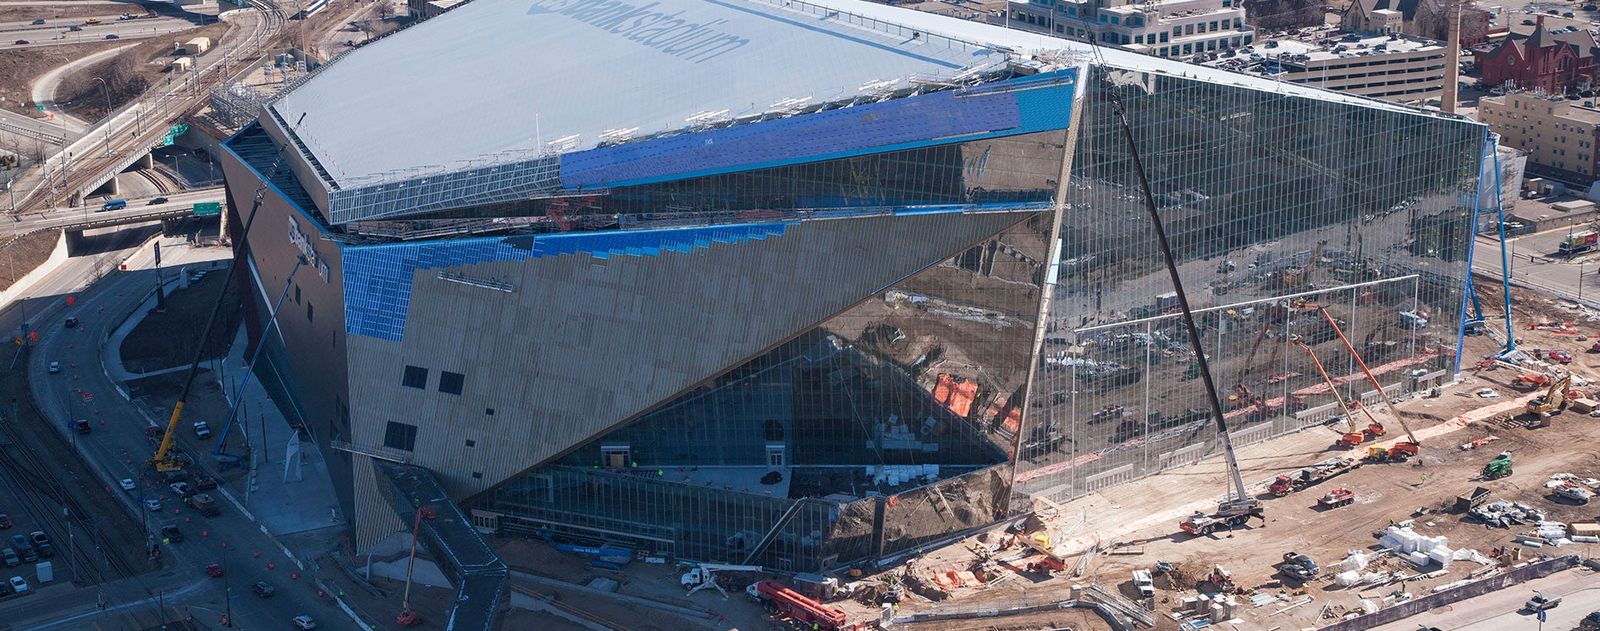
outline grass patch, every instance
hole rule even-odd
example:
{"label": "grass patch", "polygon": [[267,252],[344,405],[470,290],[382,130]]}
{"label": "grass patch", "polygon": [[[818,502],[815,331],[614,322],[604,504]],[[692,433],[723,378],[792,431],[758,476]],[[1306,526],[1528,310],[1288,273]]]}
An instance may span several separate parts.
{"label": "grass patch", "polygon": [[10,288],[16,281],[42,264],[50,255],[59,239],[60,230],[45,230],[25,235],[0,248],[0,290]]}

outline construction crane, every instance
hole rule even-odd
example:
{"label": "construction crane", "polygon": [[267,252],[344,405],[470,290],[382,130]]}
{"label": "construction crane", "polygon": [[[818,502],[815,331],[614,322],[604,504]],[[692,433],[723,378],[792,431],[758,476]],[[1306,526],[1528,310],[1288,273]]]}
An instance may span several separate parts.
{"label": "construction crane", "polygon": [[185,459],[175,458],[173,449],[178,425],[200,365],[204,358],[204,353],[219,314],[225,304],[228,290],[233,280],[243,268],[243,259],[246,249],[243,245],[265,196],[268,184],[275,178],[283,159],[281,149],[267,176],[255,192],[250,209],[238,237],[242,244],[234,249],[229,273],[224,279],[217,291],[216,300],[196,343],[195,351],[179,396],[176,401],[158,448],[147,462],[158,471],[163,473],[182,470],[188,463]]}
{"label": "construction crane", "polygon": [[711,588],[721,593],[724,599],[729,596],[719,581],[721,572],[737,572],[755,574],[764,574],[765,570],[762,566],[702,563],[696,565],[680,577],[680,583],[689,590],[684,596],[689,596],[704,589]]}
{"label": "construction crane", "polygon": [[1369,448],[1368,458],[1377,461],[1389,461],[1402,462],[1410,457],[1419,454],[1420,442],[1384,390],[1383,386],[1377,380],[1330,313],[1323,307],[1317,307],[1320,312],[1346,348],[1369,381],[1376,388],[1378,397],[1387,405],[1390,412],[1406,433],[1406,440],[1398,443],[1386,451],[1380,447]]}
{"label": "construction crane", "polygon": [[1327,242],[1325,240],[1319,242],[1314,248],[1304,265],[1285,268],[1280,274],[1280,284],[1285,287],[1297,287],[1305,284],[1310,267],[1317,263]]}
{"label": "construction crane", "polygon": [[1312,348],[1296,335],[1291,341],[1307,352],[1310,358],[1344,414],[1349,426],[1349,431],[1342,435],[1337,444],[1342,447],[1349,448],[1365,442],[1368,438],[1381,436],[1386,433],[1386,429],[1370,412],[1365,406],[1359,406],[1370,422],[1366,429],[1360,431],[1356,426],[1355,416],[1338,391],[1338,387],[1332,380]]}
{"label": "construction crane", "polygon": [[1231,494],[1220,503],[1217,512],[1206,519],[1220,519],[1230,527],[1243,523],[1251,517],[1265,518],[1261,501],[1250,496],[1243,481],[1237,457],[1227,425],[1221,400],[1209,367],[1200,333],[1188,300],[1169,241],[1130,126],[1127,121],[1125,108],[1116,86],[1111,86],[1108,92],[1141,189],[1142,196],[1176,296],[1182,320],[1210,405],[1233,484]]}

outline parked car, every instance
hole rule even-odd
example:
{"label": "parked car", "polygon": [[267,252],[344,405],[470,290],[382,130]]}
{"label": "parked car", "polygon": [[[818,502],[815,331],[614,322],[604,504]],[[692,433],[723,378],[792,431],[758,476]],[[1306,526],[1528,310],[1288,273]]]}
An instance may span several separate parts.
{"label": "parked car", "polygon": [[0,530],[8,529],[12,527],[12,523],[7,514],[0,513]]}
{"label": "parked car", "polygon": [[21,534],[16,534],[11,537],[12,547],[24,563],[29,563],[35,562],[39,559],[37,551],[33,547],[26,536]]}
{"label": "parked car", "polygon": [[20,558],[12,548],[8,547],[0,547],[0,560],[3,560],[4,567],[15,567],[21,564]]}
{"label": "parked car", "polygon": [[151,199],[147,202],[147,205],[157,205],[164,204],[169,202],[169,198],[163,196],[159,196]]}
{"label": "parked car", "polygon": [[207,440],[211,435],[211,431],[207,422],[205,421],[195,421],[192,425],[195,437],[199,440]]}
{"label": "parked car", "polygon": [[214,478],[203,474],[198,474],[192,478],[194,487],[199,490],[209,490],[217,488],[218,484]]}
{"label": "parked car", "polygon": [[130,478],[123,478],[119,483],[122,489],[126,491],[134,491],[137,487],[136,482]]}
{"label": "parked car", "polygon": [[146,498],[143,503],[146,509],[152,512],[158,512],[162,510],[162,504],[158,498]]}
{"label": "parked car", "polygon": [[178,543],[182,542],[184,537],[180,528],[175,525],[168,525],[162,527],[160,531],[162,537],[166,542],[173,543]]}
{"label": "parked car", "polygon": [[1562,364],[1569,364],[1572,362],[1573,358],[1571,354],[1565,351],[1559,350],[1551,350],[1546,354],[1550,361],[1556,362]]}
{"label": "parked car", "polygon": [[1549,596],[1535,591],[1535,595],[1525,603],[1525,608],[1529,611],[1536,612],[1556,608],[1561,602],[1560,596]]}
{"label": "parked car", "polygon": [[316,623],[312,617],[307,615],[301,615],[293,618],[292,621],[296,628],[306,631],[316,628]]}
{"label": "parked car", "polygon": [[254,583],[251,588],[252,592],[262,598],[271,598],[276,592],[276,588],[271,584],[264,581]]}
{"label": "parked car", "polygon": [[52,374],[57,374],[61,372],[61,370],[59,362],[53,361],[48,364],[48,372]]}
{"label": "parked car", "polygon": [[70,429],[77,434],[86,435],[92,433],[93,428],[89,421],[85,419],[78,419],[73,421],[69,425]]}
{"label": "parked car", "polygon": [[30,588],[26,580],[19,576],[13,576],[10,580],[10,585],[15,593],[21,593],[29,590]]}
{"label": "parked car", "polygon": [[35,531],[29,534],[30,540],[37,549],[39,554],[43,558],[50,558],[54,556],[54,552],[52,542],[48,535],[42,531]]}
{"label": "parked car", "polygon": [[64,320],[64,327],[70,329],[78,327],[79,322],[78,318],[74,317],[69,317]]}
{"label": "parked car", "polygon": [[175,493],[181,497],[187,497],[197,492],[194,487],[187,482],[178,482],[169,485],[169,488]]}

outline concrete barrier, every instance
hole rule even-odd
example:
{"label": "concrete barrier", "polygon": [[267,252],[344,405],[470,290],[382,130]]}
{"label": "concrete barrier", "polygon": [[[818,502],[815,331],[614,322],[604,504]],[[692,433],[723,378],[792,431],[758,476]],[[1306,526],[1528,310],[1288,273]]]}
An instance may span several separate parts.
{"label": "concrete barrier", "polygon": [[1572,568],[1580,564],[1579,555],[1570,555],[1532,564],[1451,589],[1408,601],[1373,613],[1319,628],[1319,631],[1362,631],[1401,620],[1426,611]]}

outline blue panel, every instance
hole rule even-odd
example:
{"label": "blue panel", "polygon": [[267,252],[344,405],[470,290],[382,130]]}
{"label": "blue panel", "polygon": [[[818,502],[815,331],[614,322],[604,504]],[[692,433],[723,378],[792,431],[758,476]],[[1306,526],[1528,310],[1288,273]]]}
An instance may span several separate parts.
{"label": "blue panel", "polygon": [[346,333],[394,341],[402,341],[414,273],[421,270],[583,253],[603,259],[615,256],[658,256],[662,251],[687,252],[716,243],[737,243],[784,234],[786,223],[771,223],[654,230],[554,234],[534,237],[495,237],[367,246],[344,246],[343,253]]}
{"label": "blue panel", "polygon": [[950,90],[884,102],[626,144],[563,155],[560,167],[561,184],[566,190],[626,186],[786,165],[1063,128],[1069,124],[1077,70],[1069,69],[985,86],[967,91]]}

